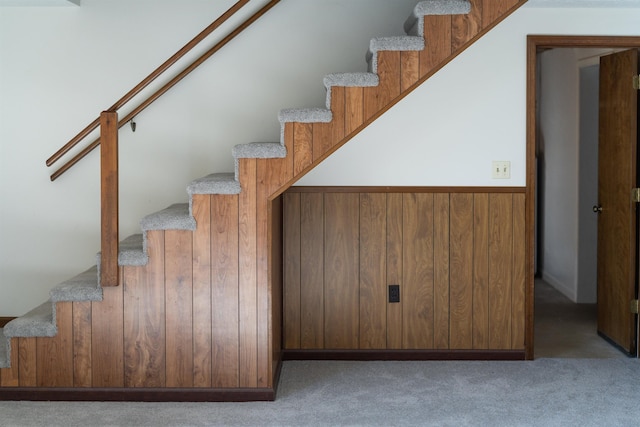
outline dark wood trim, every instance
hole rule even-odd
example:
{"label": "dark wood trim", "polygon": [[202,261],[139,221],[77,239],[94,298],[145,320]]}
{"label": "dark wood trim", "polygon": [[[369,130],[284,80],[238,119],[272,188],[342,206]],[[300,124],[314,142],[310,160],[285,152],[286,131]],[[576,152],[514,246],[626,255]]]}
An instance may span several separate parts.
{"label": "dark wood trim", "polygon": [[529,35],[527,38],[528,42],[535,47],[536,51],[547,50],[547,49],[564,47],[583,48],[627,48],[640,47],[640,37],[636,36],[605,36],[591,35],[583,36],[561,35]]}
{"label": "dark wood trim", "polygon": [[363,361],[386,360],[410,361],[441,360],[525,360],[525,351],[519,350],[286,350],[283,355],[283,360],[342,360]]}
{"label": "dark wood trim", "polygon": [[101,113],[100,120],[100,136],[102,147],[100,154],[101,190],[101,257],[100,282],[102,287],[119,286],[118,261],[119,229],[119,191],[118,148],[118,114],[114,111],[106,111]]}
{"label": "dark wood trim", "polygon": [[588,47],[615,48],[619,47],[640,48],[640,36],[605,36],[529,35],[527,39],[527,56],[526,79],[527,83],[526,102],[526,168],[526,196],[527,200],[526,215],[527,250],[526,293],[526,302],[525,313],[526,319],[525,334],[526,359],[534,359],[534,273],[533,268],[535,232],[535,207],[534,202],[535,190],[536,120],[536,89],[537,53],[546,49],[562,47]]}
{"label": "dark wood trim", "polygon": [[14,319],[16,318],[14,317],[0,317],[0,328],[2,328],[8,323]]}
{"label": "dark wood trim", "polygon": [[0,389],[0,401],[115,401],[160,402],[237,402],[260,401],[275,401],[276,393],[274,388],[241,388],[227,389],[217,388],[213,389],[207,388],[99,388],[39,388],[8,387]]}
{"label": "dark wood trim", "polygon": [[526,187],[431,187],[409,186],[308,186],[294,186],[287,189],[286,193],[526,193]]}

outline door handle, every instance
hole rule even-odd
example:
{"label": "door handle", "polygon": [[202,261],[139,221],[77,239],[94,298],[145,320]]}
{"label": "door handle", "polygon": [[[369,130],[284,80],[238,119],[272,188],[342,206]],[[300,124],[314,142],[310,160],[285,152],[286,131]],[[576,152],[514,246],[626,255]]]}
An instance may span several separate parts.
{"label": "door handle", "polygon": [[602,213],[603,207],[599,205],[594,205],[592,209],[594,213]]}

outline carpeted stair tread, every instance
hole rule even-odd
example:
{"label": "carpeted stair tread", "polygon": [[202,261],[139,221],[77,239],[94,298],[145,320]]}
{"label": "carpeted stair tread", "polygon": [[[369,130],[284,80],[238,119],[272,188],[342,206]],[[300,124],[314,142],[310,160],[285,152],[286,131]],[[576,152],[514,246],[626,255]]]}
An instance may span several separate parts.
{"label": "carpeted stair tread", "polygon": [[144,239],[143,234],[134,234],[126,238],[119,243],[118,264],[121,266],[139,266],[146,265],[148,261],[148,257],[146,253],[146,249],[144,246]]}
{"label": "carpeted stair tread", "polygon": [[10,340],[6,337],[5,337],[3,328],[0,328],[0,368],[6,368],[10,367]]}
{"label": "carpeted stair tread", "polygon": [[[146,253],[146,249],[143,234],[134,234],[119,242],[118,265],[123,266],[145,266],[148,262],[148,257]],[[98,252],[96,256],[97,262],[97,272],[98,278],[100,273],[101,256],[101,252]]]}
{"label": "carpeted stair tread", "polygon": [[187,203],[176,203],[158,212],[146,216],[139,222],[143,231],[156,230],[195,230],[196,226],[195,221],[190,213],[189,204]]}
{"label": "carpeted stair tread", "polygon": [[377,52],[382,51],[419,51],[423,50],[425,46],[425,42],[423,37],[413,36],[391,36],[389,37],[379,37],[371,39],[369,49],[366,55],[366,59],[368,63],[370,72],[377,73]]}
{"label": "carpeted stair tread", "polygon": [[288,122],[311,123],[329,123],[332,119],[332,113],[329,109],[319,108],[293,108],[291,109],[284,109],[279,111],[278,118],[280,123],[283,124]]}
{"label": "carpeted stair tread", "polygon": [[214,173],[192,181],[187,188],[187,191],[190,196],[196,194],[239,194],[241,190],[240,184],[236,179],[234,173]]}
{"label": "carpeted stair tread", "polygon": [[404,25],[405,32],[410,35],[419,36],[424,36],[424,21],[422,18],[427,15],[446,15],[469,14],[471,7],[469,0],[428,0],[419,2],[414,8],[413,12]]}
{"label": "carpeted stair tread", "polygon": [[51,301],[47,301],[24,315],[13,320],[6,324],[4,328],[4,335],[7,337],[54,337],[57,333],[57,327],[55,321],[55,305]]}
{"label": "carpeted stair tread", "polygon": [[356,87],[364,87],[377,86],[379,83],[379,78],[377,74],[365,72],[346,72],[342,73],[331,73],[326,75],[323,80],[324,85],[328,89],[333,86]]}
{"label": "carpeted stair tread", "polygon": [[331,90],[333,86],[344,87],[371,87],[379,85],[379,77],[376,73],[360,72],[346,72],[344,73],[334,73],[328,74],[324,77],[323,82],[327,90],[326,103],[327,110],[331,108]]}
{"label": "carpeted stair tread", "polygon": [[232,151],[234,159],[247,158],[284,158],[287,154],[287,150],[282,144],[275,142],[255,142],[253,143],[241,144],[234,146]]}
{"label": "carpeted stair tread", "polygon": [[50,297],[52,302],[67,301],[101,301],[103,295],[98,283],[98,266],[94,266],[74,277],[55,286],[50,292]]}

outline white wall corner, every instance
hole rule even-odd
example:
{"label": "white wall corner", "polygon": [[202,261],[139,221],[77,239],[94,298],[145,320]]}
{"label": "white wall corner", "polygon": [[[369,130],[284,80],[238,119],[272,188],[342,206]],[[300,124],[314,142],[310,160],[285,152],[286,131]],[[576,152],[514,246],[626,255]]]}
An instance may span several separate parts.
{"label": "white wall corner", "polygon": [[574,303],[578,303],[577,290],[575,284],[568,284],[547,272],[542,272],[542,278],[543,280],[561,293],[568,298]]}

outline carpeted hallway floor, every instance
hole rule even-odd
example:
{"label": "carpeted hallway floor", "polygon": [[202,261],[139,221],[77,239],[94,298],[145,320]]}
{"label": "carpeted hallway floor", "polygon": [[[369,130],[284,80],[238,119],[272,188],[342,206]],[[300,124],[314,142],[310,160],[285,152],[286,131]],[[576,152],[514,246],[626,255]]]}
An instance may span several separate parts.
{"label": "carpeted hallway floor", "polygon": [[637,426],[640,418],[640,360],[626,357],[596,335],[592,307],[574,306],[554,290],[539,282],[537,289],[536,324],[536,360],[523,362],[367,362],[298,361],[284,364],[276,402],[232,403],[208,403],[0,402],[0,426],[339,426]]}

